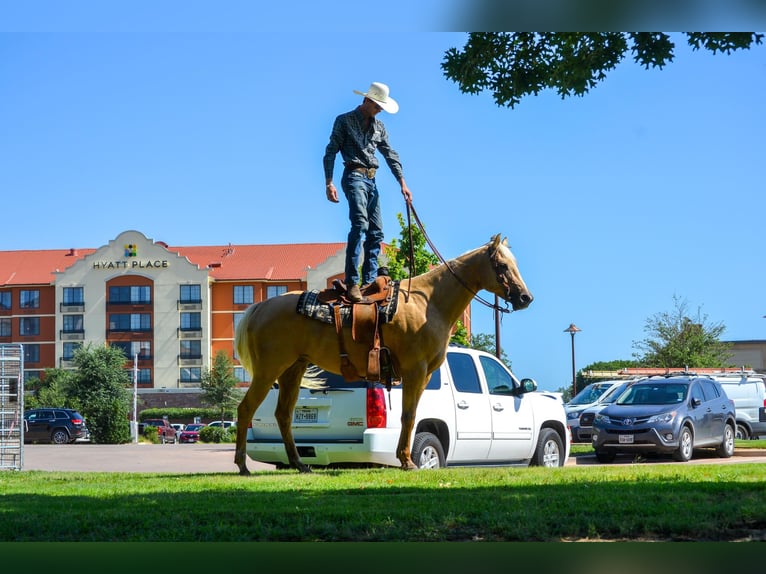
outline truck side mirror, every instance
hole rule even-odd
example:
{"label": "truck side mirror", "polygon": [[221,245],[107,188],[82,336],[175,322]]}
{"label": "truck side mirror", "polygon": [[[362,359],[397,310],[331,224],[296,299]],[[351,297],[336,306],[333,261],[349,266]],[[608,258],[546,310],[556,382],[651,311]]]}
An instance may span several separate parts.
{"label": "truck side mirror", "polygon": [[535,380],[530,378],[525,378],[520,381],[521,383],[523,393],[533,392],[537,390],[537,384]]}

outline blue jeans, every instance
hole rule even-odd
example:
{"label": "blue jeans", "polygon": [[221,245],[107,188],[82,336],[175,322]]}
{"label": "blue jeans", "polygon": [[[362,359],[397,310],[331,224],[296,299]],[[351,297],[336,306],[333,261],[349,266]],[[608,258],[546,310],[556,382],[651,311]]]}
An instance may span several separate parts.
{"label": "blue jeans", "polygon": [[[373,283],[377,275],[380,246],[384,238],[380,208],[378,190],[374,179],[369,179],[361,173],[350,170],[345,170],[341,181],[341,185],[349,205],[349,217],[351,225],[347,240],[345,264],[345,279],[347,288],[359,283],[359,259],[362,245],[364,249],[364,259],[362,267],[362,285]],[[362,243],[362,235],[366,236]]]}

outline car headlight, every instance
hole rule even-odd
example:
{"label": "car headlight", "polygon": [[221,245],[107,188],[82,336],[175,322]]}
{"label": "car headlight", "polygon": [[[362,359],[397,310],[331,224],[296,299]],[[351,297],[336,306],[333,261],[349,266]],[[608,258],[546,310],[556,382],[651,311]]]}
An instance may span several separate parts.
{"label": "car headlight", "polygon": [[662,413],[651,417],[647,420],[647,424],[665,423],[669,423],[675,418],[676,412],[671,410],[670,412]]}
{"label": "car headlight", "polygon": [[603,414],[597,414],[594,419],[594,424],[609,424],[610,420],[608,416]]}
{"label": "car headlight", "polygon": [[567,419],[575,419],[579,418],[580,414],[579,412],[568,412],[567,415]]}

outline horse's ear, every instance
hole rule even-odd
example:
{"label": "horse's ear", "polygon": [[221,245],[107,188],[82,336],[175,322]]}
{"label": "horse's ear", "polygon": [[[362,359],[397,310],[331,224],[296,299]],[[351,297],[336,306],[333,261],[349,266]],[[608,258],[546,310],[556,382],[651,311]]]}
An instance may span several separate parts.
{"label": "horse's ear", "polygon": [[508,242],[507,237],[504,237],[502,243],[507,247],[509,246]]}
{"label": "horse's ear", "polygon": [[500,235],[499,233],[495,235],[491,238],[492,249],[497,249],[500,243]]}

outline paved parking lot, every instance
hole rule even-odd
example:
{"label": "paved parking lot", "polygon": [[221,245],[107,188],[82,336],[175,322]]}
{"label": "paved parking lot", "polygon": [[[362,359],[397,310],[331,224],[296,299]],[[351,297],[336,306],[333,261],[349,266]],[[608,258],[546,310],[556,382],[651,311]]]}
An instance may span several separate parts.
{"label": "paved parking lot", "polygon": [[[202,473],[239,472],[234,462],[234,445],[230,443],[222,444],[168,444],[164,445],[143,443],[116,445],[101,445],[85,443],[77,443],[69,445],[29,444],[24,446],[23,470],[98,472],[159,472]],[[267,469],[273,469],[272,465],[255,462],[248,458],[248,467],[251,471]]]}

